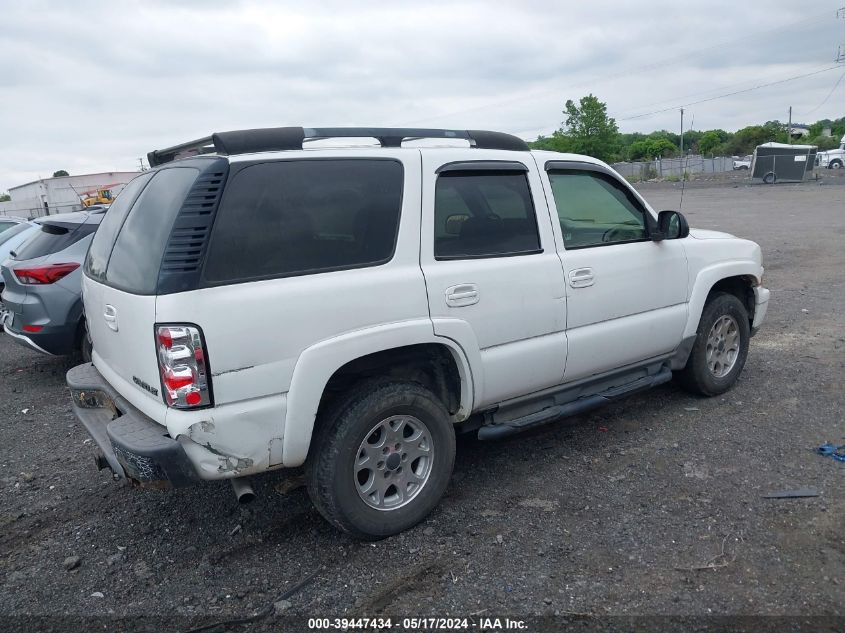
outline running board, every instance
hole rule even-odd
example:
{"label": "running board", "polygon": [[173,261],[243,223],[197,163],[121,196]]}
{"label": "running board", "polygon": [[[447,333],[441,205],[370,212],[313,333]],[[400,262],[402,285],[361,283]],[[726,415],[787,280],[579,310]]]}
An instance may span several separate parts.
{"label": "running board", "polygon": [[600,393],[579,398],[571,402],[546,408],[540,411],[502,423],[483,426],[478,430],[478,439],[483,440],[490,440],[499,439],[567,417],[586,412],[635,393],[669,382],[672,378],[672,370],[667,366],[663,366],[657,374],[643,377],[630,383],[609,389]]}

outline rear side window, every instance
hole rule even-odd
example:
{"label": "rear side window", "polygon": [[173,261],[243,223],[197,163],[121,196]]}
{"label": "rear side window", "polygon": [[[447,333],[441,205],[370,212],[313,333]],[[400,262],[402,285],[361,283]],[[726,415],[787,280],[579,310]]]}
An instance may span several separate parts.
{"label": "rear side window", "polygon": [[[105,281],[110,285],[137,294],[153,294],[157,286],[161,261],[175,218],[200,170],[193,168],[169,168],[158,172],[139,195],[120,231],[107,266]],[[107,219],[114,210],[110,209],[106,215]]]}
{"label": "rear side window", "polygon": [[227,185],[214,227],[204,272],[205,279],[211,283],[296,275],[380,264],[389,260],[393,255],[401,210],[403,169],[398,161],[373,159],[321,160],[267,162],[249,166],[232,177]]}
{"label": "rear side window", "polygon": [[117,235],[121,228],[132,205],[140,192],[152,177],[154,173],[149,173],[137,177],[128,183],[116,198],[103,219],[94,238],[86,258],[84,270],[89,276],[104,281],[107,264]]}
{"label": "rear side window", "polygon": [[449,172],[441,174],[437,181],[435,193],[435,209],[434,254],[436,259],[453,259],[503,256],[536,253],[541,251],[535,212],[526,175],[521,172]]}
{"label": "rear side window", "polygon": [[87,236],[95,232],[97,228],[97,224],[74,224],[70,223],[64,224],[44,222],[39,230],[20,247],[16,251],[15,259],[22,261],[41,257],[53,254],[65,249]]}

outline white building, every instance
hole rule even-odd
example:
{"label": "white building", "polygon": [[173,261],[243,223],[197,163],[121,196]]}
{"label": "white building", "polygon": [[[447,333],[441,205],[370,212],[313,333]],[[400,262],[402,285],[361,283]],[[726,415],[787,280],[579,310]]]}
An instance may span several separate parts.
{"label": "white building", "polygon": [[29,218],[81,210],[83,206],[81,200],[89,195],[94,195],[98,188],[110,188],[114,196],[140,172],[103,172],[105,173],[46,178],[10,188],[11,201],[0,203],[0,215],[11,215]]}

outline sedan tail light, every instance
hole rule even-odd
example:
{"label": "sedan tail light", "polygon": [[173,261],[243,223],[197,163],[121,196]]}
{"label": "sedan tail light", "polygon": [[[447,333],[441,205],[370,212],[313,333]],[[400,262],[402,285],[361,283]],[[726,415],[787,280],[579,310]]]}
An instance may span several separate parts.
{"label": "sedan tail light", "polygon": [[51,284],[63,278],[78,268],[81,264],[74,262],[69,263],[60,263],[43,266],[33,267],[21,267],[12,269],[15,275],[22,284],[34,285],[41,284]]}
{"label": "sedan tail light", "polygon": [[187,409],[206,407],[212,405],[211,385],[204,340],[199,327],[184,325],[164,325],[156,327],[156,344],[164,397],[167,405],[174,408]]}

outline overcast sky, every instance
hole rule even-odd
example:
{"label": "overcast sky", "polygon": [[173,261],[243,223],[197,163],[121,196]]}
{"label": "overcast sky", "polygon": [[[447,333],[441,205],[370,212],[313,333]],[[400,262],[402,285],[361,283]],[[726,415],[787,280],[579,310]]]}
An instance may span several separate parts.
{"label": "overcast sky", "polygon": [[[435,1],[239,2],[235,0],[66,2],[0,0],[0,191],[66,168],[71,174],[134,169],[149,150],[231,129],[289,125],[386,125],[492,129],[510,132],[531,140],[560,126],[564,101],[592,92],[605,102],[622,131],[678,130],[677,105],[833,67],[838,45],[845,44],[845,20],[835,15],[845,1],[738,0],[644,0],[640,2],[523,0],[519,2]],[[845,116],[845,79],[821,107],[845,67],[731,97],[687,107],[686,122],[697,129],[722,128],[731,130],[772,119],[786,120],[790,104],[797,122]],[[671,111],[633,119],[629,117],[665,108]]]}

